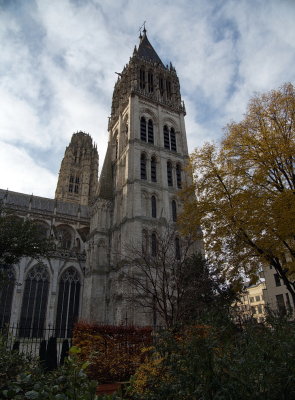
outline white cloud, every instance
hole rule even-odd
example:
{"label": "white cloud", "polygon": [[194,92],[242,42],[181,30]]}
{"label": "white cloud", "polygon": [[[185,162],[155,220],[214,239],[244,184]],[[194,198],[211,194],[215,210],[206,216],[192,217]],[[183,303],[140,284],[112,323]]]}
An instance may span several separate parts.
{"label": "white cloud", "polygon": [[[254,1],[248,0],[215,2],[179,0],[172,3],[167,0],[153,0],[146,2],[115,0],[104,2],[100,0],[28,0],[17,7],[8,2],[0,16],[0,40],[2,44],[0,71],[0,139],[2,143],[1,153],[13,173],[0,177],[0,186],[26,192],[47,193],[40,182],[39,190],[35,190],[36,180],[28,177],[38,175],[40,181],[51,181],[55,175],[54,188],[61,158],[73,132],[83,130],[91,134],[98,147],[101,167],[107,144],[107,118],[110,113],[112,92],[116,77],[115,72],[120,72],[128,61],[137,42],[138,28],[146,18],[149,39],[164,62],[171,61],[176,66],[187,111],[186,123],[190,150],[207,140],[221,138],[223,125],[232,120],[239,120],[245,111],[248,100],[255,91],[266,91],[277,87],[286,81],[295,82],[295,31],[293,19],[295,3],[287,0],[268,0]],[[16,166],[19,161],[22,165],[21,170]]]}
{"label": "white cloud", "polygon": [[56,176],[45,168],[38,165],[33,158],[29,157],[27,153],[23,149],[1,142],[0,143],[0,170],[2,171],[1,176],[1,188],[8,189],[13,191],[27,193],[34,193],[35,195],[53,198],[57,181],[56,180]]}

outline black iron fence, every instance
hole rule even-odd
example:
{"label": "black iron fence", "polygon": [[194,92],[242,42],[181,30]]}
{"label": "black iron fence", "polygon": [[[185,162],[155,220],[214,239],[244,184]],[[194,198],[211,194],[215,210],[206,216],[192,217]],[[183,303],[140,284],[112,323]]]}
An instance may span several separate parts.
{"label": "black iron fence", "polygon": [[56,364],[58,365],[62,363],[72,342],[72,329],[57,329],[53,326],[49,326],[44,328],[36,327],[27,327],[16,325],[0,326],[0,332],[7,348],[12,351],[17,351],[20,353],[34,357],[40,358],[41,362],[50,358],[56,360]]}

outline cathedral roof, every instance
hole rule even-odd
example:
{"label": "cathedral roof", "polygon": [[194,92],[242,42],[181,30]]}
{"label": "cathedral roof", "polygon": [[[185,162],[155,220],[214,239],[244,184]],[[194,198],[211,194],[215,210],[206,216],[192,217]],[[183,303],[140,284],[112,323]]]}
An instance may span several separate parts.
{"label": "cathedral roof", "polygon": [[161,64],[164,68],[164,65],[149,41],[146,34],[146,30],[144,28],[143,33],[143,34],[144,35],[140,36],[141,40],[139,45],[138,48],[137,53],[139,57],[144,59],[148,61],[155,62]]}

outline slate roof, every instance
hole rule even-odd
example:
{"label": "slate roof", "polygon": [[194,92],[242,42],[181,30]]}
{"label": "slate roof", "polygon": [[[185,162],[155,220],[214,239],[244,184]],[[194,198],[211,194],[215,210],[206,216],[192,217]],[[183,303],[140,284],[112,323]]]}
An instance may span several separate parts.
{"label": "slate roof", "polygon": [[5,204],[9,206],[14,206],[22,208],[29,208],[30,203],[31,201],[31,209],[37,211],[52,212],[53,214],[55,206],[57,213],[73,216],[77,216],[80,208],[80,213],[81,217],[85,218],[89,218],[89,207],[77,204],[67,202],[63,202],[58,200],[35,196],[22,193],[16,192],[0,189],[0,202],[5,199]]}
{"label": "slate roof", "polygon": [[164,67],[164,65],[154,49],[147,38],[146,31],[144,30],[140,43],[138,47],[137,53],[139,57],[144,59],[148,61],[159,63],[160,65]]}

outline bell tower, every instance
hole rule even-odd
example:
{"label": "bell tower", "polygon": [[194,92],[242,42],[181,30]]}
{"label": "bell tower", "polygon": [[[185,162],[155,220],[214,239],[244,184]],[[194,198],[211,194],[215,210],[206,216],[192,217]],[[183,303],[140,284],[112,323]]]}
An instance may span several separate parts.
{"label": "bell tower", "polygon": [[[104,266],[100,262],[88,267],[89,279],[89,287],[95,288],[97,309],[84,317],[117,324],[126,322],[142,325],[151,323],[143,311],[135,312],[131,310],[125,299],[125,295],[129,289],[121,279],[128,257],[126,249],[129,243],[141,245],[144,241],[151,254],[154,250],[154,242],[157,234],[161,234],[170,224],[174,225],[182,206],[176,192],[191,179],[184,170],[188,159],[188,152],[184,120],[185,108],[181,98],[179,81],[173,64],[164,65],[149,41],[144,28],[140,41],[128,63],[118,75],[113,94],[111,113],[108,126],[109,136],[108,147],[98,186],[98,198],[93,208],[90,237],[90,244],[93,254],[101,252],[108,245]],[[104,289],[98,289],[104,282]],[[105,296],[106,302],[101,297]]]}
{"label": "bell tower", "polygon": [[90,205],[94,200],[97,191],[98,173],[98,154],[96,146],[93,144],[91,136],[81,131],[73,134],[70,143],[67,147],[61,164],[58,181],[55,194],[55,198],[66,202],[76,203],[82,205]]}

